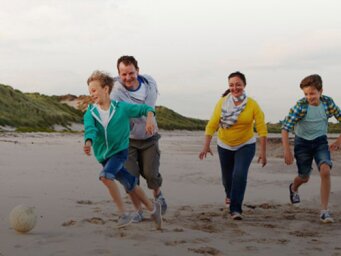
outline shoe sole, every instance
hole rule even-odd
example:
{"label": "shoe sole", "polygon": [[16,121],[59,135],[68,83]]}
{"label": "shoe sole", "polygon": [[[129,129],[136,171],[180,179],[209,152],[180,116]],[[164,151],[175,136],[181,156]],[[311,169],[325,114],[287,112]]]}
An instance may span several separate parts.
{"label": "shoe sole", "polygon": [[237,217],[232,217],[233,220],[237,220],[238,221],[244,219],[240,216],[235,216]]}
{"label": "shoe sole", "polygon": [[243,218],[241,214],[234,214],[236,215],[231,215],[231,218],[234,220],[242,220]]}
{"label": "shoe sole", "polygon": [[135,224],[143,222],[143,219],[136,221],[134,220],[130,223]]}
{"label": "shoe sole", "polygon": [[133,223],[133,221],[131,218],[130,221],[127,223],[120,225],[117,224],[116,227],[118,228],[122,228],[127,226]]}
{"label": "shoe sole", "polygon": [[321,220],[320,218],[321,223],[326,224],[333,223],[334,221],[335,220],[329,219]]}

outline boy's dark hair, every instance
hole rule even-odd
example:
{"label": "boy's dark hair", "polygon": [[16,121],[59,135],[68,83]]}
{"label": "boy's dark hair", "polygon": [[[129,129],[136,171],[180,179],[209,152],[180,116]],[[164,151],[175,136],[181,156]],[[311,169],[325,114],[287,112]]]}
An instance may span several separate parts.
{"label": "boy's dark hair", "polygon": [[109,94],[111,93],[113,86],[114,82],[114,78],[108,73],[96,70],[90,75],[90,76],[87,81],[88,86],[90,82],[95,81],[99,81],[101,85],[102,89],[103,88],[106,86],[110,87],[109,88]]}
{"label": "boy's dark hair", "polygon": [[[228,77],[228,79],[235,77],[239,77],[243,82],[245,86],[246,84],[246,78],[244,74],[238,71],[231,73]],[[222,98],[223,97],[230,93],[230,89],[228,89],[222,94]]]}
{"label": "boy's dark hair", "polygon": [[300,88],[302,89],[306,87],[310,87],[310,86],[315,88],[319,91],[321,90],[323,85],[321,76],[317,74],[313,74],[306,77],[302,80],[300,84]]}
{"label": "boy's dark hair", "polygon": [[139,69],[137,60],[132,56],[124,55],[125,56],[121,56],[117,61],[117,69],[119,72],[119,65],[121,62],[126,66],[127,66],[132,64],[136,69],[137,70]]}

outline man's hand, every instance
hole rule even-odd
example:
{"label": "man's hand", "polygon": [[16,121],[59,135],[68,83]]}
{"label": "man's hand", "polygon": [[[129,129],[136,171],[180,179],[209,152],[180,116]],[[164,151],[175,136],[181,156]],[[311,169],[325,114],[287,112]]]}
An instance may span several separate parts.
{"label": "man's hand", "polygon": [[154,133],[155,127],[153,120],[154,113],[152,112],[148,112],[146,123],[146,127],[145,127],[147,134],[152,135]]}

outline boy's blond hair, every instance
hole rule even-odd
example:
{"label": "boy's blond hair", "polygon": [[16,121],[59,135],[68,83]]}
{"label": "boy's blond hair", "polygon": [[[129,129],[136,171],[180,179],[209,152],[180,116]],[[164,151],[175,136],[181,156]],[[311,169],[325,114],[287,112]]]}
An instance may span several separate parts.
{"label": "boy's blond hair", "polygon": [[108,73],[102,71],[96,70],[90,75],[90,76],[87,80],[87,82],[88,86],[90,82],[95,81],[99,81],[101,85],[102,89],[103,88],[106,86],[110,87],[109,88],[109,93],[111,93],[113,86],[114,82],[114,78]]}

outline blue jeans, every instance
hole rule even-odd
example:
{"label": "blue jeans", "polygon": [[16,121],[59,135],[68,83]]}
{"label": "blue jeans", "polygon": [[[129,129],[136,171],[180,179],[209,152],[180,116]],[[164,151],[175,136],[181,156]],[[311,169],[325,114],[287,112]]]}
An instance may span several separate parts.
{"label": "blue jeans", "polygon": [[294,153],[296,161],[296,164],[298,168],[298,175],[303,178],[309,177],[311,173],[313,159],[314,159],[319,170],[322,163],[324,163],[332,167],[332,163],[328,143],[327,138],[328,137],[324,135],[316,138],[312,140],[307,140],[295,135],[294,146]]}
{"label": "blue jeans", "polygon": [[119,152],[115,154],[101,163],[103,165],[103,169],[100,173],[99,178],[103,177],[107,179],[113,180],[115,179],[121,183],[124,187],[127,193],[131,192],[136,186],[137,184],[137,178],[129,173],[124,167],[124,164],[127,159],[128,155],[128,149]]}
{"label": "blue jeans", "polygon": [[222,174],[222,182],[225,189],[226,197],[230,198],[231,201],[230,206],[230,213],[235,212],[242,213],[242,205],[246,188],[248,172],[250,165],[255,154],[255,143],[251,143],[253,144],[248,144],[239,149],[235,151],[228,150],[218,146],[218,151],[220,162]]}

